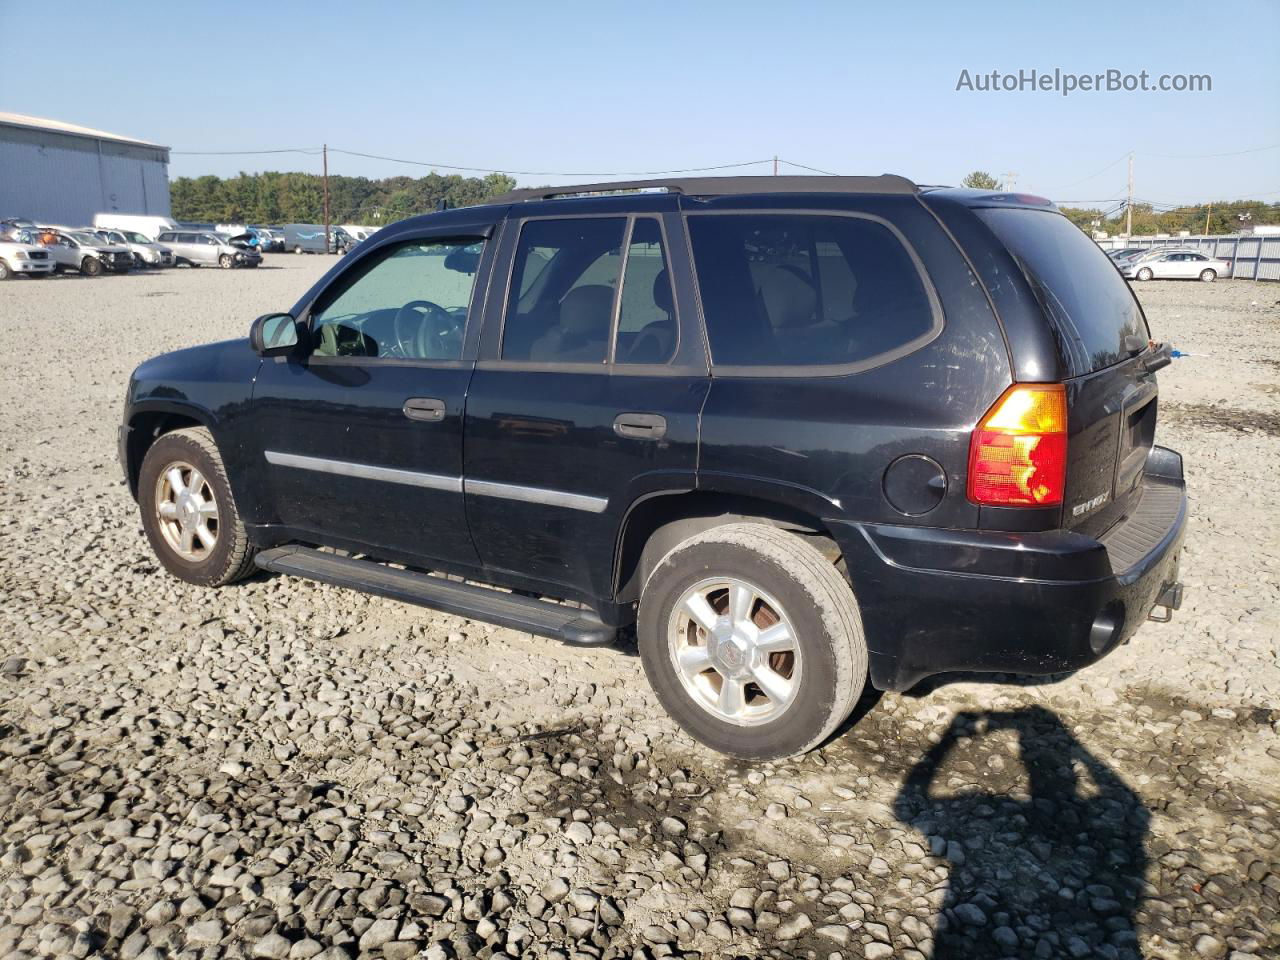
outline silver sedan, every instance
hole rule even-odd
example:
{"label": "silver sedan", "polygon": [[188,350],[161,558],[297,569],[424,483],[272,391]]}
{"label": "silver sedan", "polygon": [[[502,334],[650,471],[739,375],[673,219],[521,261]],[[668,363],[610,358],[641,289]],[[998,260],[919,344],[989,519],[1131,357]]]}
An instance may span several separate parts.
{"label": "silver sedan", "polygon": [[1212,282],[1220,276],[1230,276],[1231,265],[1226,261],[1215,259],[1194,251],[1170,251],[1147,257],[1118,262],[1117,266],[1125,277],[1142,281],[1154,279],[1197,279],[1204,282]]}

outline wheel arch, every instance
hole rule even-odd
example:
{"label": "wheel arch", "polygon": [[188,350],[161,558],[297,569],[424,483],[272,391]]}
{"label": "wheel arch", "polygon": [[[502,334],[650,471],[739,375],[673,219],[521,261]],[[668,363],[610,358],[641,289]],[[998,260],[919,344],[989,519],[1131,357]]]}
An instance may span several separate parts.
{"label": "wheel arch", "polygon": [[212,416],[206,411],[198,407],[174,404],[162,404],[136,409],[130,416],[127,422],[129,430],[123,452],[126,458],[125,468],[131,495],[136,499],[138,494],[138,481],[143,460],[150,448],[160,436],[184,428],[204,426],[211,429],[214,425]]}
{"label": "wheel arch", "polygon": [[617,604],[624,605],[638,601],[643,584],[662,558],[679,543],[706,530],[729,523],[758,522],[794,532],[811,540],[834,564],[840,559],[840,551],[833,536],[819,515],[768,497],[707,490],[661,492],[650,494],[633,503],[624,517],[615,548],[614,575],[614,592]]}

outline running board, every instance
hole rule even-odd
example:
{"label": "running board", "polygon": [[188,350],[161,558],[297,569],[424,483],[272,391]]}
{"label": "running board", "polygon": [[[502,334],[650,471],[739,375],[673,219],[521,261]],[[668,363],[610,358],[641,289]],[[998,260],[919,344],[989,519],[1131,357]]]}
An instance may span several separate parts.
{"label": "running board", "polygon": [[267,549],[256,556],[255,564],[265,570],[307,578],[438,610],[470,619],[487,622],[581,646],[603,646],[615,642],[617,632],[604,624],[592,612],[421,573],[393,568],[370,560],[355,559],[296,545]]}

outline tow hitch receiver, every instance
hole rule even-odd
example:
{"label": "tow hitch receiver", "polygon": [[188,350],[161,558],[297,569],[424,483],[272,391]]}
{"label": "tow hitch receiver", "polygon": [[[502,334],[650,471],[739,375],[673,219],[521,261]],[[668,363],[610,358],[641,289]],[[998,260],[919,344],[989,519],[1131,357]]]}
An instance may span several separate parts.
{"label": "tow hitch receiver", "polygon": [[[1175,581],[1164,585],[1154,602],[1152,609],[1148,614],[1148,619],[1158,622],[1170,622],[1174,611],[1180,608],[1183,596],[1183,583]],[[1165,609],[1163,615],[1158,615],[1156,611],[1161,608]]]}

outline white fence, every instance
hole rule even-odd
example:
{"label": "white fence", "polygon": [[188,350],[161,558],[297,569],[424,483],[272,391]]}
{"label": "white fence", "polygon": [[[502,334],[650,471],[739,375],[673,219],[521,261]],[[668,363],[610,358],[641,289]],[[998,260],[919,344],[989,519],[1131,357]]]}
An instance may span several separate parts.
{"label": "white fence", "polygon": [[1104,250],[1128,248],[1156,248],[1165,246],[1193,250],[1228,262],[1231,266],[1228,276],[1234,279],[1280,281],[1280,236],[1225,235],[1221,236],[1198,236],[1157,238],[1149,237],[1111,238],[1097,241]]}

